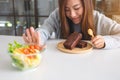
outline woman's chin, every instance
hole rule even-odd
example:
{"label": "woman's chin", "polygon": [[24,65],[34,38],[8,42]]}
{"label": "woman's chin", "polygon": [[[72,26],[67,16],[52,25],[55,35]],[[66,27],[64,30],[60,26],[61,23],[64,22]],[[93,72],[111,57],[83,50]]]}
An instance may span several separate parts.
{"label": "woman's chin", "polygon": [[73,20],[71,21],[75,24],[79,24],[80,22],[80,20]]}
{"label": "woman's chin", "polygon": [[75,24],[79,24],[81,22],[78,21],[74,22],[76,21],[72,22]]}

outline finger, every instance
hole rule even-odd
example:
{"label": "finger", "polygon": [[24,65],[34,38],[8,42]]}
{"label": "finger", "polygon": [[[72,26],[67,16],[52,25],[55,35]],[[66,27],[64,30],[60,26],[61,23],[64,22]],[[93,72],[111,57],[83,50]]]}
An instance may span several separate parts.
{"label": "finger", "polygon": [[30,31],[29,29],[26,29],[26,35],[28,39],[28,40],[31,44],[32,42]]}
{"label": "finger", "polygon": [[92,40],[92,43],[96,42],[97,40],[101,39],[101,36],[97,35],[99,36],[97,36],[93,38],[92,38],[91,42]]}
{"label": "finger", "polygon": [[23,36],[22,36],[25,42],[25,43],[29,43],[29,42],[24,32]]}
{"label": "finger", "polygon": [[103,44],[102,43],[100,43],[94,46],[97,48],[103,48]]}
{"label": "finger", "polygon": [[30,31],[32,42],[35,43],[36,42],[35,31],[33,27],[30,27]]}
{"label": "finger", "polygon": [[94,42],[98,39],[96,35],[95,37],[93,37],[91,41]]}
{"label": "finger", "polygon": [[101,39],[98,39],[92,43],[95,45],[99,45],[97,44],[102,43],[102,40]]}
{"label": "finger", "polygon": [[40,45],[40,33],[39,32],[35,32],[36,36],[35,34],[36,40],[36,44],[39,45]]}

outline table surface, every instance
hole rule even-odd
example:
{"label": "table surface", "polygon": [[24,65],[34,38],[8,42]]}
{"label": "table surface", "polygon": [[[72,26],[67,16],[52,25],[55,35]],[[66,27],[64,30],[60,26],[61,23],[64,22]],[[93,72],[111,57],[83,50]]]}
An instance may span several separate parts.
{"label": "table surface", "polygon": [[57,40],[51,39],[53,40],[48,40],[46,50],[42,53],[42,59],[41,64],[35,69],[37,70],[21,71],[20,71],[14,68],[11,64],[11,60],[7,50],[8,48],[8,43],[10,43],[14,41],[15,40],[21,43],[24,43],[22,37],[16,36],[7,36],[1,35],[0,38],[0,45],[1,43],[0,50],[0,80],[39,80],[120,80],[120,48],[108,50],[102,49],[94,49],[90,52],[85,53],[81,54],[72,54],[64,53],[60,51],[56,48],[57,43],[63,40]]}

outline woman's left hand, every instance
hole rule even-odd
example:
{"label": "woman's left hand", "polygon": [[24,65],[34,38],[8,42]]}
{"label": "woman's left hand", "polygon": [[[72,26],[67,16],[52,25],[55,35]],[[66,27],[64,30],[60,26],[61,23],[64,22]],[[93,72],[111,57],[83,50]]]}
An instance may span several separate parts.
{"label": "woman's left hand", "polygon": [[98,49],[103,48],[105,47],[105,43],[104,38],[100,35],[98,35],[94,37],[91,39],[91,41],[95,48],[100,48]]}

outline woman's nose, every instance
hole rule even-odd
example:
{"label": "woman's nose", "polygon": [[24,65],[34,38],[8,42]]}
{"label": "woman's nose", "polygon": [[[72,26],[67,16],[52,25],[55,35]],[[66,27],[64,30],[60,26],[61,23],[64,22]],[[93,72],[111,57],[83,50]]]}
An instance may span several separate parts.
{"label": "woman's nose", "polygon": [[73,11],[71,11],[71,16],[72,18],[76,17],[76,13],[73,9]]}

